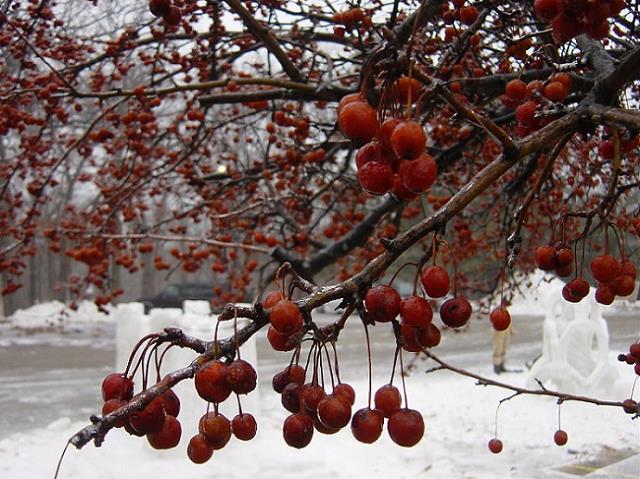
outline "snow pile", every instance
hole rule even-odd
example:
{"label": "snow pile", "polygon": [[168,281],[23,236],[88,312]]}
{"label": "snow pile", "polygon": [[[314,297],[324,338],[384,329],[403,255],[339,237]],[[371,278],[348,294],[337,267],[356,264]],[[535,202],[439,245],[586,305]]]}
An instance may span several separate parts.
{"label": "snow pile", "polygon": [[[94,303],[89,301],[83,301],[79,303],[77,309],[73,310],[63,303],[58,301],[51,301],[53,302],[40,303],[25,309],[18,310],[12,315],[7,318],[10,326],[18,329],[29,330],[44,330],[54,328],[59,328],[63,329],[69,326],[73,327],[78,325],[93,324],[108,321],[111,319],[110,315],[100,312]],[[108,305],[107,310],[112,309]]]}

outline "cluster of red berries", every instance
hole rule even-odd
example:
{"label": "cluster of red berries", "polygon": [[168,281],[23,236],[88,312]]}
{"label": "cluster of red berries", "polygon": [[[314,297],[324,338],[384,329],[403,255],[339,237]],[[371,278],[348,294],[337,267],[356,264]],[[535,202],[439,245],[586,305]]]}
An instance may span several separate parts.
{"label": "cluster of red berries", "polygon": [[635,374],[640,376],[640,342],[636,342],[630,345],[629,350],[626,354],[622,353],[618,355],[618,360],[621,362],[625,362],[629,365],[633,365]]}
{"label": "cluster of red berries", "polygon": [[624,0],[535,0],[534,5],[535,13],[540,19],[551,23],[554,39],[561,44],[583,33],[595,39],[603,39],[608,35],[610,26],[607,18],[617,16],[622,10],[624,6]]}
{"label": "cluster of red berries", "polygon": [[214,450],[222,449],[228,442],[232,434],[237,438],[244,441],[252,440],[257,431],[257,423],[252,415],[241,411],[230,421],[222,414],[218,412],[218,405],[227,399],[233,393],[238,394],[247,394],[255,389],[257,384],[257,373],[251,364],[241,359],[236,359],[228,363],[218,360],[214,360],[207,363],[199,369],[195,376],[195,386],[198,393],[205,400],[214,404],[214,411],[210,411],[203,415],[199,422],[199,433],[190,439],[187,451],[188,457],[195,463],[204,463],[212,456]]}
{"label": "cluster of red berries", "polygon": [[172,4],[172,0],[149,0],[149,9],[152,14],[157,17],[161,17],[167,25],[176,26],[180,23],[182,16],[181,9],[177,6]]}
{"label": "cluster of red berries", "polygon": [[[155,398],[142,409],[133,411],[126,417],[116,422],[115,427],[123,427],[129,434],[137,436],[145,436],[152,447],[156,449],[167,449],[175,447],[179,443],[181,436],[181,426],[177,418],[180,411],[180,401],[175,393],[170,389]],[[120,373],[108,374],[101,385],[102,395],[105,402],[102,408],[102,414],[106,415],[126,405],[133,396],[134,384],[131,379]]]}
{"label": "cluster of red berries", "polygon": [[[356,154],[357,175],[362,188],[371,194],[380,195],[390,192],[399,199],[410,200],[431,187],[437,175],[437,166],[435,160],[425,150],[427,138],[423,127],[415,121],[396,118],[388,118],[380,124],[376,110],[368,104],[360,92],[343,97],[338,106],[338,123],[343,134],[357,144],[363,145]],[[416,99],[420,84],[404,76],[397,83],[397,91],[400,102],[406,98]]]}
{"label": "cluster of red berries", "polygon": [[501,98],[502,102],[507,106],[511,108],[516,108],[515,116],[518,123],[518,132],[519,136],[525,136],[545,125],[545,121],[535,116],[541,108],[541,101],[545,98],[551,102],[563,102],[571,91],[572,85],[572,79],[567,73],[556,73],[550,77],[547,81],[536,80],[526,83],[520,79],[515,79],[508,82],[505,88],[505,93]]}
{"label": "cluster of red berries", "polygon": [[[419,352],[426,348],[438,346],[441,336],[439,329],[432,323],[433,312],[429,301],[419,296],[413,295],[403,299],[394,287],[387,285],[378,285],[369,289],[365,297],[365,304],[368,315],[374,322],[390,322],[400,315],[400,328],[403,342],[402,347],[409,352]],[[463,297],[455,297],[446,300],[441,304],[439,312],[442,322],[449,327],[456,328],[464,326],[470,319],[472,308],[468,300]],[[423,270],[420,276],[422,286],[426,294],[431,298],[443,298],[450,290],[450,279],[448,273],[443,267],[434,265]]]}
{"label": "cluster of red berries", "polygon": [[[598,283],[595,296],[597,302],[604,305],[610,305],[614,300],[616,296],[628,296],[634,291],[637,272],[635,265],[629,260],[624,258],[620,261],[608,253],[593,258],[590,264],[591,275]],[[570,248],[564,243],[557,243],[553,246],[541,246],[536,249],[535,256],[535,261],[538,268],[544,271],[554,271],[561,277],[571,276],[574,256]],[[575,303],[579,302],[589,294],[590,285],[584,278],[576,277],[563,286],[562,294],[565,300]]]}

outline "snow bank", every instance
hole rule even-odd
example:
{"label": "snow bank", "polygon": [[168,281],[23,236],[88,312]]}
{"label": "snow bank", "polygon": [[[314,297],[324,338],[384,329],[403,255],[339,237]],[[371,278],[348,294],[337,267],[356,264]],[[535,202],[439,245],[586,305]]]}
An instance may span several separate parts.
{"label": "snow bank", "polygon": [[[77,309],[73,310],[63,303],[58,301],[54,301],[37,304],[25,309],[18,310],[12,315],[7,318],[10,327],[27,330],[41,330],[55,328],[63,328],[70,326],[88,324],[93,324],[101,322],[110,321],[110,316],[99,311],[95,304],[89,301],[83,301],[79,303]],[[112,309],[108,305],[107,310]]]}

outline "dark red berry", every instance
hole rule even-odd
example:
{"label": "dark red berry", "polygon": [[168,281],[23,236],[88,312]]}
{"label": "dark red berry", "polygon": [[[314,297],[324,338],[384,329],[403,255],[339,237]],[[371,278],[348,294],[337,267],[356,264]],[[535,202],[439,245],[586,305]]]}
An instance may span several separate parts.
{"label": "dark red berry", "polygon": [[255,370],[251,364],[243,360],[239,359],[233,361],[227,366],[226,377],[227,383],[233,392],[237,394],[247,394],[256,388],[257,380],[257,375]]}
{"label": "dark red berry", "polygon": [[285,420],[283,426],[283,434],[285,441],[289,446],[297,448],[304,448],[309,444],[313,436],[314,427],[312,417],[306,414],[300,413],[289,415]]}
{"label": "dark red berry", "polygon": [[163,406],[162,401],[160,397],[156,397],[141,410],[132,411],[129,416],[129,423],[133,429],[140,433],[148,434],[160,431],[163,426],[166,416]]}
{"label": "dark red berry", "polygon": [[231,423],[232,432],[235,437],[243,441],[249,441],[255,437],[257,430],[257,423],[254,417],[250,414],[246,413],[235,415]]}
{"label": "dark red berry", "polygon": [[490,314],[490,320],[492,324],[494,329],[498,331],[504,331],[509,327],[511,322],[511,318],[509,313],[507,309],[502,308],[498,308],[493,310]]}
{"label": "dark red berry", "polygon": [[182,431],[180,422],[174,416],[166,416],[162,427],[159,431],[150,433],[147,434],[147,440],[152,447],[156,449],[169,449],[177,446],[180,441]]}
{"label": "dark red berry", "polygon": [[231,393],[231,389],[227,383],[226,378],[227,365],[219,360],[215,360],[207,363],[195,374],[195,386],[198,393],[202,398],[210,402],[219,403],[227,399]]}
{"label": "dark red berry", "polygon": [[351,422],[351,430],[354,437],[359,441],[368,444],[375,442],[380,436],[383,429],[384,417],[382,413],[376,409],[364,408],[354,412]]}
{"label": "dark red berry", "polygon": [[563,430],[558,429],[554,434],[554,441],[556,445],[561,446],[565,445],[568,441],[568,437],[567,433]]}
{"label": "dark red berry", "polygon": [[317,410],[318,417],[323,424],[330,428],[342,428],[349,424],[351,417],[351,406],[347,400],[339,395],[329,395],[324,398],[318,403]]}
{"label": "dark red berry", "polygon": [[112,373],[105,377],[101,386],[102,397],[105,402],[111,399],[127,400],[133,396],[134,383],[131,380],[122,374],[118,373]]}
{"label": "dark red berry", "polygon": [[365,297],[365,304],[370,317],[377,322],[388,322],[394,319],[400,313],[401,297],[393,287],[385,285],[379,285],[370,288]]}
{"label": "dark red berry", "polygon": [[303,320],[302,315],[297,305],[292,301],[284,299],[274,305],[269,316],[272,327],[279,333],[285,335],[290,335],[300,330],[303,324]]}
{"label": "dark red berry", "polygon": [[421,282],[426,293],[426,294],[432,298],[437,298],[444,297],[449,292],[450,286],[450,278],[448,272],[442,266],[432,266],[423,270],[421,277]]}
{"label": "dark red berry", "polygon": [[400,315],[403,323],[412,326],[425,328],[431,323],[433,315],[431,307],[428,301],[418,296],[410,296],[401,301]]}
{"label": "dark red berry", "polygon": [[404,447],[411,447],[417,444],[423,438],[425,427],[421,412],[406,408],[397,411],[390,417],[387,425],[387,429],[392,440],[397,444]]}
{"label": "dark red berry", "polygon": [[199,422],[199,432],[203,434],[214,449],[222,449],[228,442],[231,436],[231,426],[229,420],[224,415],[211,411],[202,416]]}
{"label": "dark red berry", "polygon": [[374,396],[375,409],[379,410],[383,415],[383,416],[388,418],[400,409],[402,400],[400,393],[397,387],[389,384],[380,387],[376,392]]}
{"label": "dark red berry", "polygon": [[489,449],[492,453],[497,454],[501,452],[503,448],[503,444],[501,440],[496,438],[494,438],[489,441],[488,446]]}
{"label": "dark red berry", "polygon": [[471,304],[463,297],[459,297],[455,298],[451,298],[443,303],[440,308],[440,316],[443,323],[452,328],[458,328],[464,326],[469,320],[471,316],[472,310]]}
{"label": "dark red berry", "polygon": [[213,448],[202,434],[197,434],[190,439],[187,449],[187,455],[191,461],[197,464],[201,464],[207,462],[211,457],[214,450]]}

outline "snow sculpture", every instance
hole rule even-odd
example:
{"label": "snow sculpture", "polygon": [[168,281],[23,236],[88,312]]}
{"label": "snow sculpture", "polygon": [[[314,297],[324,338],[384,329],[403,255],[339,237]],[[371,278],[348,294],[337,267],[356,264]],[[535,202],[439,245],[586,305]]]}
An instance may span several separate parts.
{"label": "snow sculpture", "polygon": [[[217,313],[212,315],[208,301],[185,301],[183,305],[184,314],[181,309],[161,308],[150,309],[149,315],[144,315],[144,307],[142,303],[119,304],[114,314],[117,326],[116,337],[116,371],[124,371],[133,348],[140,338],[148,334],[161,331],[167,327],[179,327],[188,335],[210,340],[214,339]],[[192,381],[184,381],[173,387],[181,402],[181,411],[179,417],[182,427],[182,438],[178,447],[164,453],[164,457],[174,455],[183,456],[189,439],[197,433],[198,420],[207,410],[207,403],[198,396]],[[189,349],[172,347],[164,357],[161,371],[162,375],[184,367],[197,357],[197,353]],[[260,397],[258,388],[250,394],[241,396],[242,410],[252,414],[260,423]],[[256,334],[241,346],[241,357],[257,367],[257,357]],[[220,412],[230,420],[238,413],[237,402],[229,400],[220,405]],[[223,339],[233,335],[233,320],[221,322],[218,328],[218,338]],[[241,328],[247,324],[248,319],[239,319],[236,327]],[[143,449],[153,451],[144,441],[140,441]],[[155,372],[151,372],[150,382],[156,381]],[[226,447],[233,447],[234,440]]]}
{"label": "snow sculpture", "polygon": [[559,289],[546,296],[545,319],[543,323],[543,353],[530,370],[527,382],[527,387],[536,389],[539,380],[546,388],[565,392],[570,394],[591,395],[601,397],[615,397],[620,387],[619,374],[609,355],[609,335],[606,321],[602,317],[600,305],[595,301],[593,291],[579,303],[570,303],[563,299]]}

